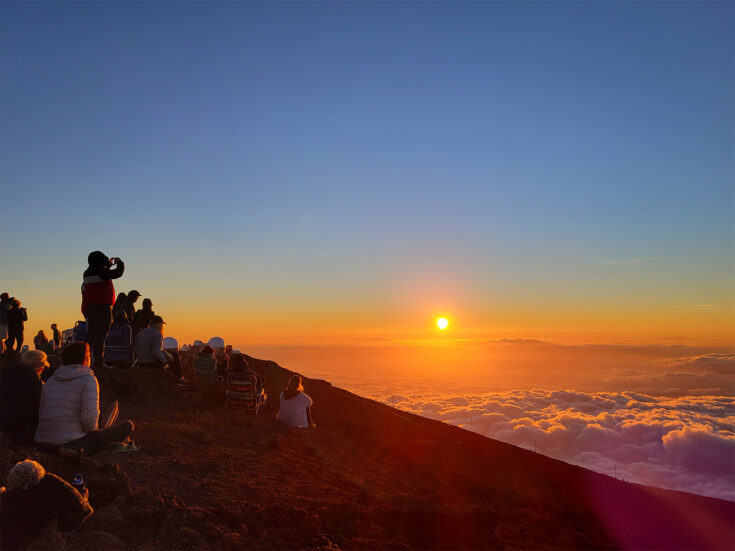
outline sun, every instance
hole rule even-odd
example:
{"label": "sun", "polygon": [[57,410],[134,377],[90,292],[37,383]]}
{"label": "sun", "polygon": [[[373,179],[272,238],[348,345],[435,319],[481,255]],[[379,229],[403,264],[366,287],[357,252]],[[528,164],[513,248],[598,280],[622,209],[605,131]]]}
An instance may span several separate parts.
{"label": "sun", "polygon": [[438,318],[436,323],[438,328],[441,330],[445,330],[448,327],[449,323],[447,319],[443,317],[439,317],[441,318]]}

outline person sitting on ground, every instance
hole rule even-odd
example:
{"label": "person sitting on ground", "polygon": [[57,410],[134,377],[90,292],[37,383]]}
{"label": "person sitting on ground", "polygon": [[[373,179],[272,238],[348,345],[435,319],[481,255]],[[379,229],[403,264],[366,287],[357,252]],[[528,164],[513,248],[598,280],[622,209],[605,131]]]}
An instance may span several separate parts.
{"label": "person sitting on ground", "polygon": [[54,350],[59,350],[61,346],[61,334],[58,328],[56,323],[52,323],[51,325]]}
{"label": "person sitting on ground", "polygon": [[173,374],[176,378],[179,385],[184,386],[187,384],[183,377],[180,360],[177,353],[174,355],[163,349],[163,324],[166,324],[160,316],[154,315],[151,320],[149,326],[138,333],[135,338],[134,347],[135,354],[137,358],[137,365],[148,368],[162,369],[168,366]]}
{"label": "person sitting on ground", "polygon": [[35,461],[28,459],[17,463],[9,470],[7,477],[7,491],[2,493],[0,523],[2,548],[8,550],[23,549],[36,538],[41,530],[55,519],[58,519],[57,529],[61,531],[77,530],[92,514],[93,510],[88,501],[88,493],[86,489],[81,493],[71,485],[53,473],[46,472],[43,466]]}
{"label": "person sitting on ground", "polygon": [[152,318],[155,314],[152,308],[152,301],[148,298],[144,298],[142,304],[142,308],[135,313],[134,318],[133,329],[136,333],[148,327]]}
{"label": "person sitting on ground", "polygon": [[0,430],[13,441],[18,444],[32,444],[38,421],[39,404],[43,385],[40,375],[49,365],[46,354],[42,351],[35,350],[24,353],[20,361],[11,361],[2,371],[0,382]]}
{"label": "person sitting on ground", "polygon": [[38,334],[34,338],[34,350],[45,350],[47,347],[49,341],[45,334],[43,330],[39,330]]}
{"label": "person sitting on ground", "polygon": [[313,403],[312,399],[303,392],[303,387],[301,377],[297,374],[292,375],[286,388],[280,395],[280,408],[276,419],[292,427],[299,428],[316,428],[316,425],[312,422],[311,411],[310,407]]}
{"label": "person sitting on ground", "polygon": [[86,452],[92,454],[97,453],[112,443],[124,441],[133,429],[133,423],[126,420],[118,422],[107,428],[99,429],[99,386],[96,378],[90,367],[90,355],[88,343],[71,343],[62,351],[62,364],[44,386],[41,394],[38,425],[34,441],[43,446],[65,446],[81,448]]}

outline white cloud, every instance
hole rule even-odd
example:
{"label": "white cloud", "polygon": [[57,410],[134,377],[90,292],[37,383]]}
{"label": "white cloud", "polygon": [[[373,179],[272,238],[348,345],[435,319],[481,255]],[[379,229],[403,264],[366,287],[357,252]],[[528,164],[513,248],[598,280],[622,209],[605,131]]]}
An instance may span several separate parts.
{"label": "white cloud", "polygon": [[608,392],[590,393],[568,390],[535,390],[466,395],[446,395],[430,393],[373,397],[400,408],[457,425],[492,438],[530,449],[536,448],[541,453],[630,481],[727,499],[735,501],[735,398],[724,396],[657,397],[631,392]]}

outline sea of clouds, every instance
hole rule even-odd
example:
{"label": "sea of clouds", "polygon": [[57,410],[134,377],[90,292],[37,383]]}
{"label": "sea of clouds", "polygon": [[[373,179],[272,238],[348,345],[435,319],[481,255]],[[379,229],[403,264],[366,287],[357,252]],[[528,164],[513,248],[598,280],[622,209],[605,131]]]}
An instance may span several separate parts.
{"label": "sea of clouds", "polygon": [[430,418],[450,423],[492,438],[522,447],[628,481],[726,499],[735,501],[735,398],[720,396],[657,397],[631,392],[604,392],[592,393],[564,390],[551,391],[534,389],[495,393],[450,395],[438,393],[400,394],[379,397],[384,403]]}
{"label": "sea of clouds", "polygon": [[503,340],[463,343],[440,347],[425,346],[335,347],[263,351],[263,356],[272,358],[311,377],[321,378],[361,395],[416,414],[450,423],[493,438],[624,480],[735,501],[735,350],[674,345],[564,346],[537,341]]}

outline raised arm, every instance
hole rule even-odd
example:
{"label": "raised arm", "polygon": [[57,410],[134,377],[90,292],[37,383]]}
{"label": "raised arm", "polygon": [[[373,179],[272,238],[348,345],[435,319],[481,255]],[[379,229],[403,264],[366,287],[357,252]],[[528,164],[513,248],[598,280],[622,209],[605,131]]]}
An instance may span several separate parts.
{"label": "raised arm", "polygon": [[101,278],[107,280],[116,279],[122,276],[124,272],[125,266],[123,261],[118,258],[116,263],[113,268],[102,271]]}

